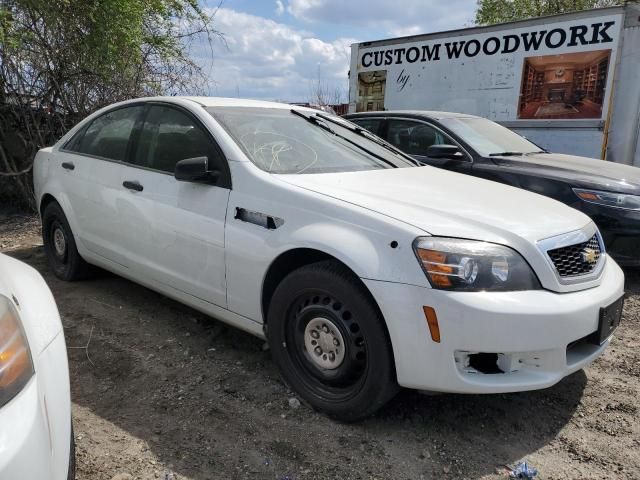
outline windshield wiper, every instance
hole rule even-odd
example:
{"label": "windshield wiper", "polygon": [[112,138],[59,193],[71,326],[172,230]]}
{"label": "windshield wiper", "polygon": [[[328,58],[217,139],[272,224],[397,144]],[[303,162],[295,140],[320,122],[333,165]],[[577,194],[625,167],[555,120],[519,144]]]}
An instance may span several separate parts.
{"label": "windshield wiper", "polygon": [[522,156],[526,154],[522,152],[512,151],[506,151],[504,152],[490,153],[489,155],[490,157],[499,156]]}
{"label": "windshield wiper", "polygon": [[334,119],[327,115],[320,113],[316,113],[317,116],[327,121],[340,126],[358,135],[368,139],[380,146],[400,157],[413,163],[419,166],[422,166],[422,164],[404,152],[378,137],[368,130],[357,125],[339,121]]}
{"label": "windshield wiper", "polygon": [[[391,166],[394,168],[400,168],[396,164],[375,153],[356,142],[336,132],[323,122],[326,118],[316,113],[312,114],[306,114],[300,110],[290,109],[291,113],[302,118],[311,123],[336,136],[357,147],[366,153]],[[338,123],[332,120],[331,119],[332,123]]]}

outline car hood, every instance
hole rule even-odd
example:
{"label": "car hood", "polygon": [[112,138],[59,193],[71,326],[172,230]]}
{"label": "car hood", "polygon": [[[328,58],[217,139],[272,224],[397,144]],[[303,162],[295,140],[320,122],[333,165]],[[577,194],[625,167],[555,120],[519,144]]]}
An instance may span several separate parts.
{"label": "car hood", "polygon": [[532,242],[582,228],[591,220],[580,212],[550,198],[494,182],[426,166],[423,167],[391,169],[341,173],[286,175],[279,176],[282,180],[306,189],[354,204],[404,222],[433,235],[485,240],[513,245],[514,235]]}
{"label": "car hood", "polygon": [[570,180],[572,185],[597,189],[635,194],[640,194],[640,168],[622,164],[585,157],[552,153],[547,154],[532,154],[520,157],[492,157],[491,161],[503,168],[516,170],[561,180]]}

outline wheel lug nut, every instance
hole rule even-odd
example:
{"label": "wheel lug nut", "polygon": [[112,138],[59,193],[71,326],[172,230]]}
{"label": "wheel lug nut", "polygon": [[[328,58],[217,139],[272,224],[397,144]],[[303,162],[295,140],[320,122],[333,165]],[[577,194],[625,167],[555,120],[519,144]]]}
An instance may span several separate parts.
{"label": "wheel lug nut", "polygon": [[322,354],[322,350],[319,346],[315,348],[314,351],[317,354],[315,355],[320,355]]}
{"label": "wheel lug nut", "polygon": [[337,346],[335,347],[339,346],[339,342],[337,338],[334,338],[333,341],[334,346]]}
{"label": "wheel lug nut", "polygon": [[315,330],[311,332],[311,336],[316,339],[320,338],[319,337],[319,333]]}

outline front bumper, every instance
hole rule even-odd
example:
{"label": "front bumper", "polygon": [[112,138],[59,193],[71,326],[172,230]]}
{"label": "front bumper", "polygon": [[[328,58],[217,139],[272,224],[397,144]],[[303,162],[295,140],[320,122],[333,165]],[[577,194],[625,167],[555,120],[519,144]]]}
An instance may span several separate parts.
{"label": "front bumper", "polygon": [[[363,280],[377,301],[386,321],[393,346],[398,381],[401,386],[423,390],[465,393],[493,393],[532,390],[549,387],[571,373],[583,368],[602,353],[610,341],[598,346],[580,340],[597,331],[600,308],[610,305],[624,294],[624,276],[619,266],[609,258],[602,272],[601,285],[585,290],[568,293],[556,293],[544,290],[513,292],[449,292],[409,285],[369,280]],[[469,356],[477,353],[498,354],[503,373],[481,373],[468,365]],[[442,342],[437,343],[432,340],[422,306],[432,306],[437,314]]]}
{"label": "front bumper", "polygon": [[7,404],[0,409],[0,479],[49,480],[66,480],[69,468],[71,421],[67,359],[63,335],[61,331],[47,348],[34,360],[36,372],[24,389]]}

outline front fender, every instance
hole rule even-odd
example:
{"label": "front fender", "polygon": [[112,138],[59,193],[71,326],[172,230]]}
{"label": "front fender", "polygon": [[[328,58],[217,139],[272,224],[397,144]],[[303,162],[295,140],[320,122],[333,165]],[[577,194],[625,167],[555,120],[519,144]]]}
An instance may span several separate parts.
{"label": "front fender", "polygon": [[[360,278],[425,286],[429,286],[412,249],[413,240],[423,232],[368,210],[326,197],[316,203],[314,197],[284,203],[246,195],[233,191],[230,199],[226,225],[225,244],[227,275],[227,302],[229,310],[259,322],[263,322],[262,305],[262,289],[269,268],[278,257],[291,250],[304,248],[316,250],[339,260],[354,272]],[[273,230],[237,218],[237,208],[243,208],[282,219],[283,223]]]}
{"label": "front fender", "polygon": [[384,272],[383,270],[390,267],[389,262],[385,262],[383,251],[389,250],[389,255],[392,250],[389,245],[385,246],[382,241],[376,243],[372,238],[364,235],[360,232],[341,224],[331,223],[325,221],[302,226],[291,234],[281,254],[294,248],[309,248],[320,251],[336,258],[346,265],[361,278],[394,276],[392,272]]}

